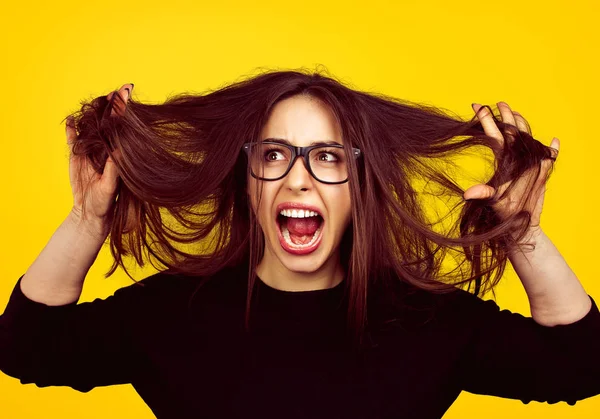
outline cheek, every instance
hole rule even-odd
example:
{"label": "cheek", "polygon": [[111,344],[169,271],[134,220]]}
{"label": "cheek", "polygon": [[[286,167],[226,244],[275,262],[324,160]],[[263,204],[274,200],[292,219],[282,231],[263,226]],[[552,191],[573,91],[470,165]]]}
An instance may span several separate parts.
{"label": "cheek", "polygon": [[341,189],[334,194],[330,193],[329,194],[330,199],[329,200],[330,205],[328,205],[331,214],[334,214],[335,222],[338,226],[342,229],[347,225],[351,218],[351,204],[350,193],[347,186]]}

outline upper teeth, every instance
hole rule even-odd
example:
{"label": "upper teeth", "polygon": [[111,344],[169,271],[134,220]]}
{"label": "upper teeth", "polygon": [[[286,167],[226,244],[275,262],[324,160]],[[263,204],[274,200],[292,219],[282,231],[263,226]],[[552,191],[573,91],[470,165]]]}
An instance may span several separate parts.
{"label": "upper teeth", "polygon": [[297,210],[283,209],[285,210],[281,210],[280,214],[287,217],[298,218],[312,217],[315,216],[320,215],[316,212],[307,210]]}

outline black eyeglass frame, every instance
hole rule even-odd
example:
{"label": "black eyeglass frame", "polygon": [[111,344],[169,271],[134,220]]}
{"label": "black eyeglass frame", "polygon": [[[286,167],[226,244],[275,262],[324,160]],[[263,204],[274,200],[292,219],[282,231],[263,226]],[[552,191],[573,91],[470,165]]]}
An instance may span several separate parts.
{"label": "black eyeglass frame", "polygon": [[[309,160],[309,152],[314,149],[326,147],[329,148],[339,148],[343,149],[343,145],[339,144],[332,145],[322,144],[315,145],[304,147],[299,147],[272,141],[266,141],[262,142],[252,142],[243,144],[243,149],[246,153],[250,161],[250,149],[253,145],[262,144],[272,144],[288,148],[291,152],[291,157],[289,165],[285,172],[279,177],[274,179],[262,178],[253,173],[251,166],[250,169],[251,175],[256,179],[268,181],[274,181],[282,179],[288,174],[295,162],[297,157],[303,157],[304,165],[313,178],[322,183],[327,184],[342,184],[348,182],[348,178],[342,181],[332,182],[322,180],[317,177],[312,170]],[[352,148],[355,160],[361,156],[361,150],[357,148]]]}

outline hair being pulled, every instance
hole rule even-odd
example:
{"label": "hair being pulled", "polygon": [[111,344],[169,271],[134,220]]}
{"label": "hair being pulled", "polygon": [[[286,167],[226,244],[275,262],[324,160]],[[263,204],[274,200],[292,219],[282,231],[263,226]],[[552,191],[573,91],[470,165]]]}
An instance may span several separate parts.
{"label": "hair being pulled", "polygon": [[[177,95],[160,104],[143,104],[130,98],[122,115],[110,115],[116,101],[123,101],[116,93],[109,102],[105,95],[84,103],[74,115],[77,134],[72,153],[86,156],[99,174],[110,155],[118,168],[120,184],[111,219],[110,248],[114,261],[107,278],[121,265],[129,275],[123,259],[131,255],[141,267],[147,259],[155,268],[166,272],[209,277],[224,268],[248,260],[248,316],[257,266],[264,248],[264,237],[251,208],[246,189],[249,171],[242,144],[260,140],[260,132],[276,102],[298,94],[308,94],[329,106],[340,125],[347,156],[355,146],[363,151],[360,160],[348,159],[353,220],[341,243],[342,262],[347,271],[348,323],[359,341],[367,324],[367,297],[371,284],[399,281],[440,294],[464,286],[481,296],[491,290],[502,277],[509,253],[518,250],[530,226],[530,214],[522,209],[501,221],[491,205],[507,196],[516,181],[528,171],[540,171],[540,161],[551,156],[551,149],[527,133],[493,118],[506,140],[501,146],[497,140],[486,135],[477,117],[465,120],[447,110],[350,88],[321,71],[269,71],[206,93]],[[479,182],[497,189],[508,181],[508,189],[486,200],[463,201],[464,189],[454,175],[465,176],[464,169],[454,161],[467,151],[474,152],[486,162],[490,178]],[[430,197],[446,204],[446,213],[438,219],[432,219]],[[533,182],[526,191],[520,209],[532,194]],[[442,269],[449,256],[453,261],[452,269]],[[493,162],[485,156],[491,150]]]}

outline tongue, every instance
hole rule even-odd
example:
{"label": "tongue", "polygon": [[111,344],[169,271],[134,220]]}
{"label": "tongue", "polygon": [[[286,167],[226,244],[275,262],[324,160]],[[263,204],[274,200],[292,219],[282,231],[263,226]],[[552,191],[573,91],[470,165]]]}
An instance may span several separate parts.
{"label": "tongue", "polygon": [[287,218],[287,228],[290,234],[290,238],[294,244],[307,244],[312,238],[312,237],[320,225],[320,221],[319,217],[310,217],[306,218]]}

